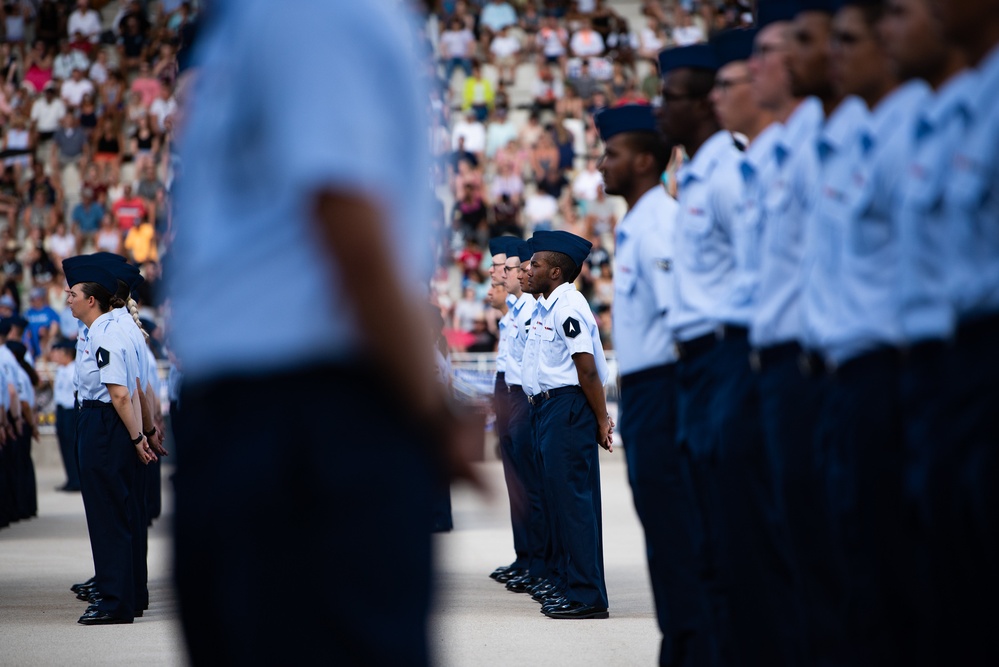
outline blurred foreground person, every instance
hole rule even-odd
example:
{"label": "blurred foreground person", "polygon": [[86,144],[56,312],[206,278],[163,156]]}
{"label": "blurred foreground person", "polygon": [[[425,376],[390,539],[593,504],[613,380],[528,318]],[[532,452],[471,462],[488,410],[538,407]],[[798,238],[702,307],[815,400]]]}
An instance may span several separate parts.
{"label": "blurred foreground person", "polygon": [[[419,80],[420,63],[405,14],[396,2],[332,3],[304,0],[280,3],[254,1],[217,4],[193,59],[199,68],[181,147],[185,171],[180,182],[171,288],[175,348],[184,368],[184,433],[176,476],[176,578],[184,630],[193,664],[303,662],[321,656],[326,664],[427,665],[426,625],[431,593],[431,539],[428,527],[435,475],[468,471],[451,453],[458,429],[435,373],[432,342],[421,299],[405,288],[426,282],[432,259],[420,253],[429,232],[425,107],[429,98]],[[335,601],[314,586],[320,580],[334,583]],[[260,582],[272,589],[271,602],[261,604]],[[265,172],[248,166],[263,162],[273,167]]]}

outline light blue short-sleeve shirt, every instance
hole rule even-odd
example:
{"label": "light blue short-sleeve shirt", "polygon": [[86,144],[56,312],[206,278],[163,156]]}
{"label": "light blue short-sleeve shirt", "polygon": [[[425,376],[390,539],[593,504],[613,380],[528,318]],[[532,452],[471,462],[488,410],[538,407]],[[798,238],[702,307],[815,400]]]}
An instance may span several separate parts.
{"label": "light blue short-sleeve shirt", "polygon": [[364,344],[315,215],[316,196],[323,190],[365,196],[384,212],[386,238],[404,283],[416,294],[431,272],[429,166],[425,109],[430,100],[422,79],[425,69],[405,3],[382,0],[356,2],[243,0],[220,3],[194,54],[199,67],[179,148],[185,170],[178,182],[170,292],[173,300],[173,345],[189,378],[200,379],[235,374],[284,370],[324,361],[344,361],[356,357]]}
{"label": "light blue short-sleeve shirt", "polygon": [[127,334],[111,313],[106,313],[96,318],[86,332],[79,371],[80,375],[78,397],[81,402],[85,400],[96,400],[109,403],[111,399],[107,386],[113,384],[126,387],[130,395],[134,393],[136,388],[136,379],[139,375],[138,362],[133,346]]}
{"label": "light blue short-sleeve shirt", "polygon": [[625,375],[676,361],[674,343],[668,320],[675,298],[673,279],[675,256],[673,246],[678,203],[659,184],[642,195],[616,227],[614,286],[615,290],[612,311],[614,347],[620,374]]}
{"label": "light blue short-sleeve shirt", "polygon": [[679,204],[675,234],[675,272],[676,306],[668,320],[677,340],[687,341],[714,331],[724,322],[727,304],[734,286],[735,272],[735,253],[733,245],[733,223],[742,188],[738,167],[741,156],[729,131],[718,131],[703,144],[689,163],[678,172]]}
{"label": "light blue short-sleeve shirt", "polygon": [[516,301],[510,310],[514,320],[514,329],[511,335],[506,368],[506,380],[508,385],[521,385],[523,377],[522,371],[524,354],[527,338],[535,311],[537,302],[534,296],[525,292]]}
{"label": "light blue short-sleeve shirt", "polygon": [[525,346],[523,369],[523,389],[529,396],[560,387],[579,385],[578,375],[572,356],[583,353],[593,355],[601,384],[607,381],[608,369],[595,319],[585,299],[571,283],[563,283],[551,292],[548,298],[538,298],[538,309]]}

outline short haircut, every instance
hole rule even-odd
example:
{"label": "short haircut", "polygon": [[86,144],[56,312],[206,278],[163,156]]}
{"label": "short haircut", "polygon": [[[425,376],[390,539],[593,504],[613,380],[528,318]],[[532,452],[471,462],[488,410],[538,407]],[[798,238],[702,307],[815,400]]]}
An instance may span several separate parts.
{"label": "short haircut", "polygon": [[637,131],[626,133],[626,141],[630,148],[637,153],[651,154],[654,159],[659,175],[666,170],[672,155],[673,145],[665,136],[657,132]]}
{"label": "short haircut", "polygon": [[687,87],[687,94],[693,97],[708,97],[715,85],[716,71],[699,68],[692,68],[688,70]]}
{"label": "short haircut", "polygon": [[560,268],[563,276],[567,282],[571,282],[578,275],[579,269],[568,255],[560,252],[548,251],[543,251],[538,253],[549,265]]}

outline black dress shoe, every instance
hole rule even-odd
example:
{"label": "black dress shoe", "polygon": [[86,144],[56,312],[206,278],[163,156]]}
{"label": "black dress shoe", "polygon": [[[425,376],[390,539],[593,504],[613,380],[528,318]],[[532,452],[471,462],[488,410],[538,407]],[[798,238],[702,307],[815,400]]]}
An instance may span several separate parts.
{"label": "black dress shoe", "polygon": [[496,581],[500,583],[505,584],[514,579],[516,579],[526,575],[528,571],[521,569],[517,569],[511,568],[504,573],[496,577]]}
{"label": "black dress shoe", "polygon": [[556,587],[553,585],[536,589],[531,595],[532,599],[536,601],[540,602],[546,598],[551,596],[556,591]]}
{"label": "black dress shoe", "polygon": [[512,592],[519,593],[527,593],[530,588],[538,581],[538,579],[527,574],[526,576],[516,579],[510,581],[506,584],[506,588]]}
{"label": "black dress shoe", "polygon": [[569,598],[560,592],[554,597],[545,598],[542,603],[541,613],[547,613],[548,610],[554,609],[570,602]]}
{"label": "black dress shoe", "polygon": [[77,622],[84,625],[100,625],[123,624],[131,624],[133,621],[129,618],[124,618],[118,617],[108,612],[101,611],[95,608],[86,612]]}
{"label": "black dress shoe", "polygon": [[559,619],[607,619],[610,615],[606,608],[598,607],[574,601],[571,601],[550,609],[543,613],[550,618]]}
{"label": "black dress shoe", "polygon": [[492,573],[490,573],[489,577],[495,580],[500,576],[506,573],[510,568],[510,566],[500,566],[495,569]]}
{"label": "black dress shoe", "polygon": [[534,585],[527,591],[533,595],[541,589],[547,587],[552,587],[555,585],[546,578],[538,577]]}
{"label": "black dress shoe", "polygon": [[73,584],[71,587],[71,592],[78,593],[81,588],[89,587],[93,586],[96,578],[92,577],[85,582]]}

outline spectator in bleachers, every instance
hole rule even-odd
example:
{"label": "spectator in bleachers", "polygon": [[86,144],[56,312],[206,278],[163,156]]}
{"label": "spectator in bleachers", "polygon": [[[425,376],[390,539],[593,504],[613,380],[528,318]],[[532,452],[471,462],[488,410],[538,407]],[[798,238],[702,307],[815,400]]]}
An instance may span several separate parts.
{"label": "spectator in bleachers", "polygon": [[142,106],[148,109],[151,104],[160,96],[162,85],[158,79],[152,75],[150,66],[148,62],[142,61],[138,66],[138,73],[135,79],[131,82],[130,90],[140,94]]}
{"label": "spectator in bleachers", "polygon": [[477,113],[472,109],[466,109],[463,118],[456,122],[452,131],[452,145],[455,150],[459,145],[459,139],[463,140],[464,150],[473,153],[480,162],[484,155],[486,144],[486,130]]}
{"label": "spectator in bleachers", "polygon": [[53,75],[53,64],[54,58],[47,43],[39,39],[35,43],[31,51],[27,54],[24,64],[24,81],[31,85],[33,92],[41,91],[51,82]]}
{"label": "spectator in bleachers", "polygon": [[113,117],[106,115],[101,120],[99,128],[91,135],[91,152],[94,161],[105,180],[116,180],[119,176],[123,151],[120,134]]}
{"label": "spectator in bleachers", "polygon": [[98,50],[87,72],[87,77],[93,82],[95,86],[99,87],[105,84],[109,76],[110,67],[108,61],[107,51],[103,48]]}
{"label": "spectator in bleachers", "polygon": [[488,210],[481,189],[470,182],[466,182],[461,185],[461,189],[452,214],[452,223],[454,230],[460,232],[463,239],[477,239],[480,244],[485,242],[488,232]]}
{"label": "spectator in bleachers", "polygon": [[491,81],[483,76],[481,66],[478,62],[473,62],[471,75],[467,77],[464,84],[462,109],[467,112],[471,110],[479,122],[486,121],[494,105],[494,89]]}
{"label": "spectator in bleachers", "polygon": [[514,169],[514,162],[507,160],[497,162],[498,170],[491,183],[489,192],[491,201],[498,201],[504,197],[508,198],[512,203],[518,207],[523,203],[524,191],[524,183],[520,175]]}
{"label": "spectator in bleachers", "polygon": [[138,220],[138,224],[132,228],[126,233],[123,243],[123,248],[129,261],[140,265],[151,261],[156,263],[159,259],[157,244],[157,237],[155,228],[148,216],[143,216]]}
{"label": "spectator in bleachers", "polygon": [[[7,150],[29,150],[32,146],[31,133],[25,119],[19,114],[14,116],[9,124],[3,132],[2,149]],[[5,158],[3,162],[4,167],[12,167],[15,181],[19,181],[23,172],[30,163],[30,155],[22,154]]]}
{"label": "spectator in bleachers", "polygon": [[550,230],[554,225],[559,209],[557,198],[539,188],[527,197],[523,212],[527,229],[529,234],[539,230]]}
{"label": "spectator in bleachers", "polygon": [[489,48],[491,62],[497,69],[499,82],[514,85],[516,78],[516,71],[520,61],[521,44],[519,39],[512,34],[510,26],[504,26],[493,39]]}
{"label": "spectator in bleachers", "polygon": [[136,161],[137,166],[147,163],[154,163],[159,152],[160,142],[159,134],[153,131],[148,114],[141,114],[135,123],[136,127],[130,137],[130,152]]}
{"label": "spectator in bleachers", "polygon": [[548,65],[558,64],[561,70],[564,67],[568,46],[568,33],[565,28],[560,25],[554,16],[549,16],[544,19],[535,39],[538,48]]}
{"label": "spectator in bleachers", "polygon": [[66,104],[69,110],[74,111],[79,107],[84,95],[88,94],[93,95],[96,91],[95,84],[84,76],[85,67],[75,67],[69,79],[63,81],[60,91],[60,96]]}
{"label": "spectator in bleachers", "polygon": [[123,234],[140,224],[148,215],[148,209],[144,200],[134,193],[131,184],[124,184],[122,197],[112,204],[111,211],[119,231]]}
{"label": "spectator in bleachers", "polygon": [[461,67],[466,77],[471,75],[472,69],[472,60],[474,56],[476,45],[475,38],[472,32],[459,17],[454,17],[448,23],[445,29],[440,36],[440,56],[445,68],[444,81],[449,84],[455,70]]}
{"label": "spectator in bleachers", "polygon": [[60,41],[59,46],[59,52],[53,60],[52,67],[52,78],[62,81],[68,80],[72,76],[72,72],[76,69],[81,69],[85,71],[89,68],[90,63],[86,55],[78,50],[72,49],[69,41],[65,39]]}
{"label": "spectator in bleachers", "polygon": [[686,46],[706,41],[706,34],[699,25],[695,24],[689,12],[679,5],[674,9],[674,26],[672,32],[672,41],[675,46]]}
{"label": "spectator in bleachers", "polygon": [[543,110],[554,110],[558,100],[564,96],[564,86],[562,80],[556,77],[552,68],[547,63],[543,63],[538,66],[537,74],[533,86],[533,108],[535,112]]}
{"label": "spectator in bleachers", "polygon": [[582,58],[597,57],[603,55],[605,48],[605,44],[603,39],[600,34],[593,29],[589,20],[584,20],[580,28],[572,36],[569,43],[571,56]]}
{"label": "spectator in bleachers", "polygon": [[581,212],[585,215],[588,210],[590,205],[597,199],[597,194],[603,183],[603,179],[601,174],[596,167],[596,160],[591,157],[586,160],[585,169],[579,171],[572,181],[571,191],[574,199],[580,204]]}
{"label": "spectator in bleachers", "polygon": [[498,150],[513,140],[517,138],[517,128],[510,118],[508,111],[505,107],[497,107],[492,120],[487,128],[486,132],[485,155],[487,159],[494,159]]}
{"label": "spectator in bleachers", "polygon": [[[110,72],[107,82],[101,86],[100,95],[101,104],[105,110],[116,113],[122,111],[125,106],[127,92],[127,88],[124,76],[119,70],[114,70]],[[139,98],[141,101],[141,94]]]}
{"label": "spectator in bleachers", "polygon": [[45,85],[43,95],[37,98],[31,106],[31,117],[32,127],[35,133],[36,145],[47,143],[52,138],[59,127],[60,122],[67,110],[64,102],[58,97],[55,84],[51,81]]}
{"label": "spectator in bleachers", "polygon": [[76,9],[70,14],[67,26],[67,34],[72,35],[76,33],[80,33],[92,43],[96,44],[103,30],[100,14],[95,10],[90,8],[88,0],[77,0]]}
{"label": "spectator in bleachers", "polygon": [[118,254],[122,254],[122,236],[120,231],[116,225],[112,215],[109,211],[103,217],[100,228],[95,236],[94,242],[96,251],[103,251]]}
{"label": "spectator in bleachers", "polygon": [[484,316],[485,307],[481,299],[478,298],[476,290],[474,286],[468,286],[463,289],[462,297],[455,305],[452,326],[455,330],[466,332],[472,331],[475,321]]}
{"label": "spectator in bleachers", "polygon": [[172,90],[168,87],[163,85],[157,98],[149,105],[149,113],[156,121],[156,131],[161,133],[166,130],[166,119],[177,111],[177,104],[173,96]]}
{"label": "spectator in bleachers", "polygon": [[65,221],[61,216],[56,222],[54,230],[45,238],[45,247],[51,259],[56,266],[60,266],[63,259],[74,256],[78,254],[78,239],[67,226]]}
{"label": "spectator in bleachers", "polygon": [[583,59],[580,64],[578,73],[568,79],[567,84],[572,87],[585,104],[591,102],[593,96],[601,86],[592,74],[590,68],[590,63],[588,59]]}
{"label": "spectator in bleachers", "polygon": [[[32,354],[37,358],[48,352],[51,342],[60,338],[59,325],[60,315],[48,304],[48,292],[45,286],[38,285],[29,291],[29,306],[24,315],[28,323],[27,336]],[[49,273],[49,279],[45,281],[46,285],[53,279]]]}
{"label": "spectator in bleachers", "polygon": [[126,72],[134,71],[141,63],[146,62],[147,43],[145,35],[141,32],[138,20],[135,16],[128,16],[123,22],[120,36],[117,43],[120,68]]}
{"label": "spectator in bleachers", "polygon": [[85,186],[81,191],[81,201],[74,208],[72,214],[73,225],[84,243],[90,243],[97,232],[104,217],[105,209],[99,202],[95,201],[93,188]]}
{"label": "spectator in bleachers", "polygon": [[33,229],[47,229],[53,226],[55,213],[54,208],[54,204],[49,202],[44,189],[38,188],[34,193],[28,205],[24,207],[21,216],[21,229],[25,231],[29,231]]}
{"label": "spectator in bleachers", "polygon": [[483,51],[487,51],[493,39],[503,28],[517,25],[518,19],[516,11],[510,3],[505,0],[490,0],[483,7],[479,17],[479,24]]}

